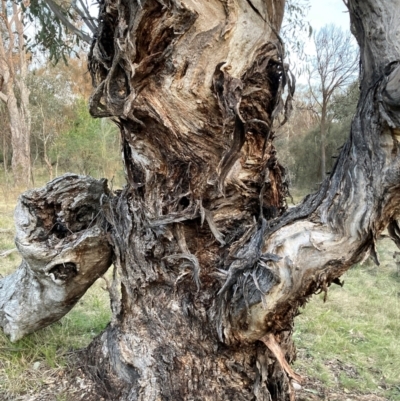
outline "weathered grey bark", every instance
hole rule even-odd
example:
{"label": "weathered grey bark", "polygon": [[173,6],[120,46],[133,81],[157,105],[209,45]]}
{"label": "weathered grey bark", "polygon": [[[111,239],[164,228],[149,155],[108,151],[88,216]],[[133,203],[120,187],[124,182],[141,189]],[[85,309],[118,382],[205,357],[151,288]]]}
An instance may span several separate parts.
{"label": "weathered grey bark", "polygon": [[13,341],[57,321],[69,311],[98,277],[105,273],[111,262],[111,247],[107,240],[102,212],[101,203],[106,204],[108,191],[105,180],[98,181],[90,178],[69,174],[51,181],[45,188],[29,191],[20,196],[15,212],[16,232],[16,245],[23,259],[22,263],[15,273],[0,280],[0,325]]}
{"label": "weathered grey bark", "polygon": [[[128,184],[115,208],[114,220],[110,220],[122,293],[112,298],[113,318],[109,329],[89,348],[90,365],[97,366],[97,373],[118,400],[252,400],[282,399],[291,392],[290,379],[261,341],[243,341],[241,333],[234,328],[237,323],[245,328],[248,308],[261,302],[263,292],[268,292],[278,278],[269,264],[277,260],[275,255],[265,254],[259,265],[260,249],[267,226],[266,220],[276,218],[285,208],[285,186],[282,168],[277,162],[272,142],[274,118],[286,108],[281,99],[284,87],[288,82],[289,100],[294,88],[283,60],[281,43],[277,36],[283,16],[284,2],[239,1],[149,1],[138,2],[108,1],[102,3],[98,39],[93,45],[89,64],[96,89],[91,100],[91,113],[97,116],[112,116],[121,128],[123,154]],[[290,362],[294,358],[294,347],[289,336],[290,328],[281,333],[282,345]],[[117,32],[111,41],[110,32]]]}
{"label": "weathered grey bark", "polygon": [[400,97],[399,92],[400,28],[395,17],[400,11],[400,0],[351,0],[349,6],[354,32],[360,44],[362,69],[360,102],[348,143],[344,147],[330,178],[325,180],[317,193],[306,198],[301,205],[285,212],[285,187],[283,170],[277,162],[272,142],[274,118],[285,108],[281,100],[285,83],[292,89],[277,33],[282,19],[284,2],[235,0],[183,1],[144,0],[140,1],[105,0],[101,3],[99,33],[92,46],[90,68],[96,89],[91,100],[91,111],[96,116],[111,116],[121,128],[122,148],[128,185],[105,209],[117,271],[112,293],[113,319],[105,332],[94,341],[87,352],[89,364],[114,400],[270,400],[279,401],[294,400],[293,382],[302,380],[289,366],[296,355],[291,335],[294,315],[313,293],[323,291],[354,263],[375,252],[375,238],[388,224],[392,236],[400,243],[400,230],[395,220],[399,212],[400,158],[398,146]]}

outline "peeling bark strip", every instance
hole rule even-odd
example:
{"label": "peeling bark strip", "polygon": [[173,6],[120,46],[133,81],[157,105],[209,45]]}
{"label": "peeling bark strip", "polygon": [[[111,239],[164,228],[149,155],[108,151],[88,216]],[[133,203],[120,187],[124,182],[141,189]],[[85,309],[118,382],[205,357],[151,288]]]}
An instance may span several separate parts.
{"label": "peeling bark strip", "polygon": [[[89,365],[97,367],[95,372],[112,392],[115,399],[128,400],[235,400],[266,400],[283,396],[290,391],[289,379],[271,352],[260,342],[242,343],[241,331],[229,329],[238,323],[246,326],[247,310],[263,301],[279,279],[273,266],[280,258],[260,250],[268,224],[286,209],[284,169],[278,163],[273,145],[274,123],[282,112],[290,113],[290,101],[294,88],[283,60],[281,45],[274,32],[279,31],[285,2],[276,1],[272,3],[240,0],[184,1],[107,1],[101,4],[99,33],[92,47],[89,65],[95,87],[89,108],[94,116],[110,116],[121,128],[122,149],[128,185],[114,202],[107,217],[110,225],[121,289],[112,299],[114,315],[111,327],[91,346]],[[281,100],[286,83],[290,83],[288,103]],[[286,348],[291,361],[294,349],[289,341]]]}
{"label": "peeling bark strip", "polygon": [[91,178],[68,174],[51,181],[43,188],[26,192],[19,197],[15,213],[16,229],[16,245],[23,259],[22,263],[15,273],[0,280],[0,325],[13,341],[57,321],[69,311],[97,278],[104,274],[111,263],[111,248],[105,235],[101,204],[106,203],[108,192],[105,179],[98,181]]}
{"label": "peeling bark strip", "polygon": [[[95,88],[91,101],[91,113],[96,116],[110,115],[121,128],[122,148],[128,183],[109,216],[121,290],[113,299],[114,316],[111,327],[91,345],[91,366],[98,360],[104,362],[95,371],[118,400],[294,400],[292,379],[301,380],[289,367],[295,356],[291,335],[294,315],[313,293],[323,291],[352,265],[375,251],[375,238],[392,221],[390,233],[398,240],[398,226],[393,222],[399,213],[398,88],[399,45],[387,38],[398,38],[400,33],[394,16],[399,14],[400,1],[348,1],[354,32],[361,46],[362,80],[361,98],[349,141],[344,147],[333,172],[316,194],[310,196],[299,206],[285,212],[284,170],[278,164],[273,146],[274,122],[281,112],[289,113],[294,86],[282,58],[281,44],[275,32],[279,31],[284,5],[284,1],[210,0],[206,2],[168,0],[132,2],[121,0],[105,0],[101,4],[99,34],[93,44],[89,64]],[[290,89],[286,105],[281,98],[286,83]]]}
{"label": "peeling bark strip", "polygon": [[266,344],[269,349],[274,355],[284,370],[288,375],[290,377],[298,383],[302,383],[303,379],[301,376],[295,373],[286,360],[282,351],[279,345],[276,341],[273,334],[270,333],[259,339]]}

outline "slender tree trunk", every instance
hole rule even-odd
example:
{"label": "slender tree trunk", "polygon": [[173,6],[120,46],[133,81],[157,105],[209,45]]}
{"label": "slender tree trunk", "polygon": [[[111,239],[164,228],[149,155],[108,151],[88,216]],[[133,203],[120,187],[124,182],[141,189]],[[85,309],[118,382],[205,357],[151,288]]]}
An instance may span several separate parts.
{"label": "slender tree trunk", "polygon": [[46,166],[48,170],[49,175],[49,179],[52,180],[53,178],[53,167],[47,153],[47,140],[45,140],[43,144],[44,144],[44,159]]}
{"label": "slender tree trunk", "polygon": [[42,125],[42,134],[43,152],[43,156],[49,175],[49,179],[52,180],[53,178],[53,167],[51,163],[51,161],[48,156],[47,146],[49,139],[50,135],[46,133],[46,121],[43,110],[43,108],[41,105]]}
{"label": "slender tree trunk", "polygon": [[320,149],[321,167],[320,171],[321,175],[321,182],[325,180],[326,176],[326,115],[327,111],[326,108],[326,104],[324,103],[321,111],[320,132]]}
{"label": "slender tree trunk", "polygon": [[15,183],[18,184],[23,184],[28,186],[31,181],[31,166],[30,143],[30,130],[25,121],[25,114],[18,106],[17,100],[11,88],[8,97],[7,106],[8,110],[11,134],[12,156],[11,165]]}
{"label": "slender tree trunk", "polygon": [[[5,17],[4,24],[7,32],[0,32],[0,74],[3,79],[2,90],[0,94],[0,99],[4,101],[6,105],[9,117],[11,136],[12,158],[11,165],[15,183],[19,184],[30,185],[32,178],[30,146],[31,118],[29,108],[29,90],[26,84],[28,69],[24,45],[23,22],[21,9],[14,2],[12,6],[12,16],[7,16],[7,5],[5,0],[2,0],[2,10]],[[15,60],[15,50],[18,49],[18,60],[16,64]],[[19,98],[17,101],[17,89],[19,94]]]}
{"label": "slender tree trunk", "polygon": [[8,148],[7,133],[5,132],[3,132],[2,140],[3,144],[3,150],[2,148],[3,154],[3,159],[4,171],[7,177],[8,171]]}
{"label": "slender tree trunk", "polygon": [[[302,380],[289,366],[296,356],[292,338],[293,318],[313,293],[327,291],[351,265],[371,255],[377,259],[374,241],[385,227],[400,245],[400,229],[395,218],[399,215],[400,185],[399,118],[400,100],[400,47],[396,41],[400,34],[396,16],[400,9],[400,0],[350,0],[348,5],[353,29],[361,49],[361,96],[348,143],[344,146],[330,177],[324,180],[318,192],[307,197],[302,204],[285,212],[285,190],[284,171],[277,161],[273,144],[273,120],[286,108],[281,98],[286,84],[290,99],[293,89],[278,36],[284,5],[283,1],[211,0],[206,2],[146,0],[138,1],[106,0],[101,3],[99,31],[91,50],[89,65],[96,90],[91,99],[91,112],[98,117],[110,116],[121,128],[122,149],[128,185],[114,197],[97,192],[97,204],[107,221],[97,232],[96,249],[105,249],[104,237],[109,239],[114,255],[115,274],[111,292],[112,322],[86,352],[89,367],[112,400],[221,400],[294,401],[294,383]],[[56,219],[64,219],[72,229],[56,243],[74,249],[75,234],[86,236],[73,223],[90,214],[67,205],[61,212],[46,190],[28,198]],[[26,217],[18,219],[28,251],[24,260],[35,268],[47,254],[29,247],[40,243],[42,222],[32,231]],[[16,334],[20,325],[17,314],[4,313],[10,305],[4,296],[0,316],[12,317]],[[74,272],[81,252],[71,252],[68,262]],[[74,205],[74,192],[84,178],[75,176],[69,200]],[[68,275],[61,284],[68,295]],[[29,201],[24,210],[30,213],[33,207]]]}

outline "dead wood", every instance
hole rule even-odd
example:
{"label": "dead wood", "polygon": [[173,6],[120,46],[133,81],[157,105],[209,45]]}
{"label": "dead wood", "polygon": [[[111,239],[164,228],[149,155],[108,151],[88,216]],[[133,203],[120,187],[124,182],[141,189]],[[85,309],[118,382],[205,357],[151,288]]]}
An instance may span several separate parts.
{"label": "dead wood", "polygon": [[68,174],[51,181],[43,188],[26,192],[19,197],[15,212],[16,232],[16,245],[23,260],[16,272],[0,280],[0,325],[13,342],[25,335],[44,327],[58,320],[68,312],[97,278],[104,274],[111,263],[112,252],[105,233],[105,221],[102,215],[102,204],[107,203],[108,191],[105,180],[98,181],[91,178]]}

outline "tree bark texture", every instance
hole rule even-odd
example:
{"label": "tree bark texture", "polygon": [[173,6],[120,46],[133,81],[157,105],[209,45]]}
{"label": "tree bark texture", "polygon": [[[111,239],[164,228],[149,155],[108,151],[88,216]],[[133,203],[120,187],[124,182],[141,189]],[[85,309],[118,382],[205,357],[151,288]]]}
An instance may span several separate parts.
{"label": "tree bark texture", "polygon": [[[272,142],[279,113],[288,114],[293,88],[278,35],[284,8],[284,1],[214,0],[204,1],[186,0],[103,0],[100,5],[99,30],[91,49],[89,65],[95,87],[90,106],[93,116],[110,117],[120,126],[122,149],[128,185],[102,208],[114,254],[115,274],[111,303],[113,315],[110,325],[87,349],[88,364],[113,400],[253,400],[294,401],[294,383],[302,380],[289,366],[296,354],[292,339],[293,319],[307,299],[316,292],[326,291],[351,265],[371,255],[377,259],[374,241],[386,226],[394,239],[400,244],[400,229],[395,220],[399,212],[400,157],[398,143],[399,129],[400,29],[396,17],[400,12],[400,0],[352,0],[348,3],[353,30],[361,49],[361,97],[348,140],[330,177],[324,180],[319,191],[307,197],[299,206],[286,211],[284,170],[278,163]],[[286,103],[281,100],[286,85],[288,96]]]}
{"label": "tree bark texture", "polygon": [[104,180],[99,181],[89,178],[68,174],[51,181],[45,188],[29,191],[20,196],[15,212],[16,232],[16,245],[23,259],[21,264],[15,273],[0,280],[0,325],[13,341],[57,321],[69,311],[96,279],[104,273],[110,265],[112,252],[106,234],[101,204],[106,204],[108,191]]}
{"label": "tree bark texture", "polygon": [[[119,400],[219,400],[281,399],[291,392],[290,380],[273,355],[262,342],[246,339],[242,332],[248,330],[247,313],[253,305],[261,305],[263,296],[280,280],[271,266],[279,259],[276,255],[262,252],[261,247],[268,222],[284,212],[286,188],[283,168],[278,164],[272,143],[274,121],[280,112],[289,111],[293,85],[282,55],[282,45],[277,35],[283,16],[284,2],[214,1],[180,1],[102,2],[98,37],[93,45],[89,64],[96,89],[91,99],[91,113],[97,117],[112,117],[121,128],[122,149],[128,185],[119,197],[111,220],[115,257],[121,288],[112,301],[114,316],[109,328],[90,349],[91,365],[98,365],[98,374]],[[290,362],[293,357],[294,350],[287,326],[279,338]],[[290,95],[285,105],[281,98],[286,84]],[[260,338],[267,332],[260,330],[254,337]]]}
{"label": "tree bark texture", "polygon": [[350,136],[331,175],[316,194],[307,197],[301,205],[285,212],[285,187],[283,170],[277,162],[272,142],[274,120],[278,112],[285,109],[281,99],[283,87],[287,83],[290,98],[292,88],[277,34],[282,18],[284,2],[260,1],[149,1],[139,2],[103,1],[100,15],[100,30],[92,48],[90,66],[96,89],[91,100],[91,112],[96,116],[111,116],[120,127],[123,153],[128,185],[119,198],[111,224],[117,268],[121,282],[121,295],[113,298],[114,317],[109,328],[92,346],[92,366],[97,364],[97,374],[123,400],[294,400],[293,381],[302,381],[288,366],[296,356],[291,337],[294,316],[312,294],[327,290],[350,266],[371,254],[376,258],[375,239],[388,224],[394,237],[399,231],[395,218],[398,214],[399,186],[398,126],[399,28],[395,21],[400,9],[400,1],[349,1],[353,29],[361,48],[361,98]]}

